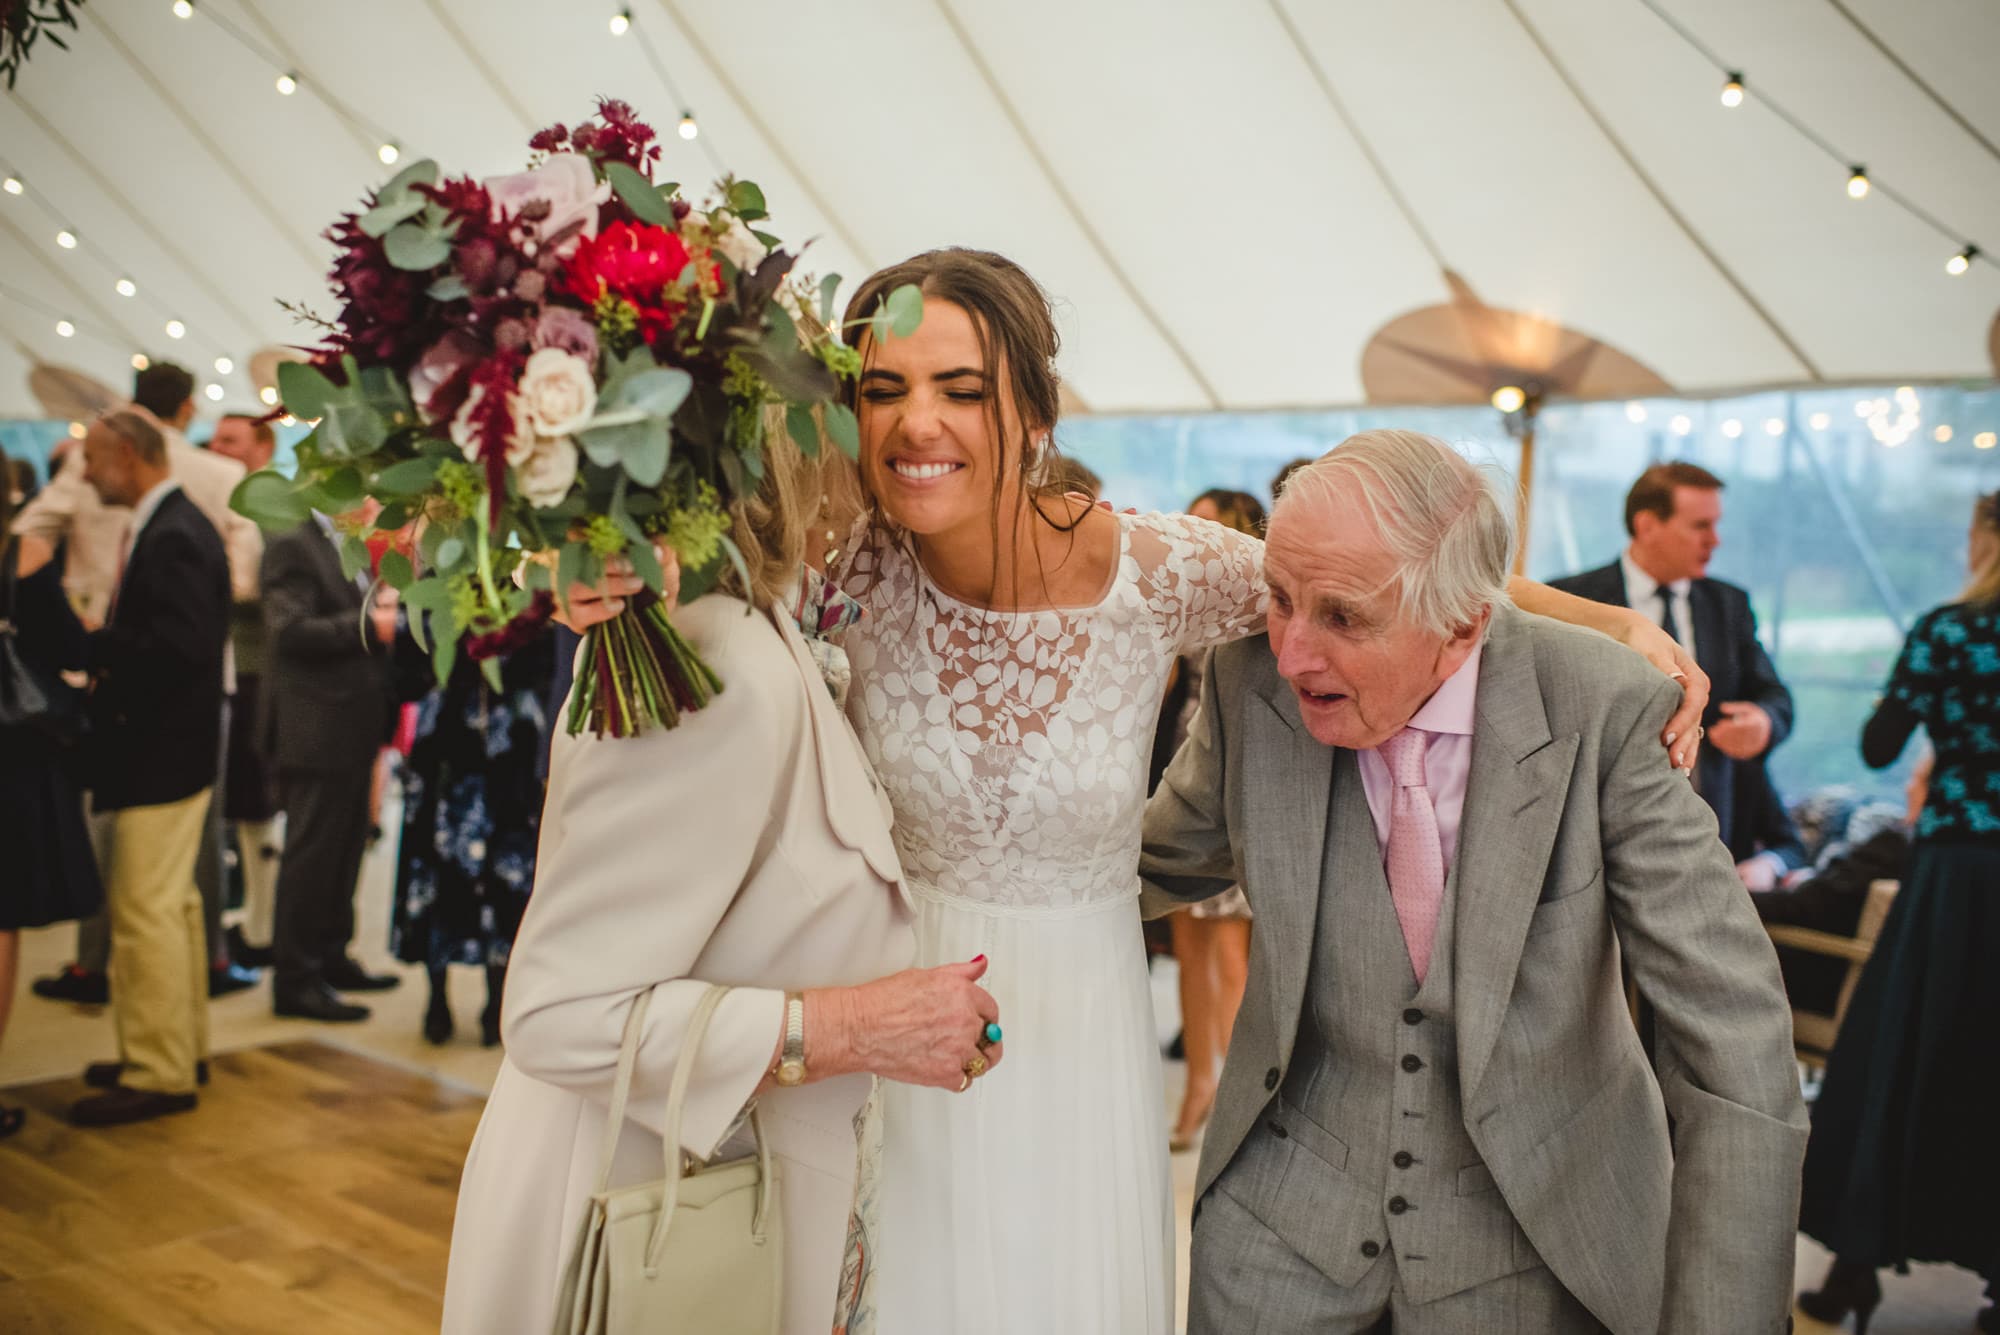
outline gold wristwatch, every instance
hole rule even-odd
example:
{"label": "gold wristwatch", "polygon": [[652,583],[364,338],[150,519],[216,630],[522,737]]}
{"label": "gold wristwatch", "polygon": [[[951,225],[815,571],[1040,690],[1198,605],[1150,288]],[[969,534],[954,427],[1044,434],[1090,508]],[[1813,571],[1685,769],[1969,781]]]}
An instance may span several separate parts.
{"label": "gold wristwatch", "polygon": [[806,1079],[804,1040],[804,1016],[803,997],[799,992],[786,993],[783,1043],[774,1078],[779,1085],[789,1087],[801,1085]]}

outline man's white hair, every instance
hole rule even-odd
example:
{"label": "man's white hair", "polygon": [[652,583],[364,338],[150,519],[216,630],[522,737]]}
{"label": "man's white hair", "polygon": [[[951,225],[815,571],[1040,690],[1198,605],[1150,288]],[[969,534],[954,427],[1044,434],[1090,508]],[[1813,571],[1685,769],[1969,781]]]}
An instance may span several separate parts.
{"label": "man's white hair", "polygon": [[1383,587],[1393,589],[1399,613],[1434,635],[1448,636],[1473,623],[1484,608],[1508,605],[1507,586],[1515,549],[1513,481],[1498,467],[1473,464],[1440,439],[1408,430],[1374,430],[1355,434],[1289,478],[1276,510],[1280,514],[1343,492],[1361,507],[1396,564],[1396,573]]}

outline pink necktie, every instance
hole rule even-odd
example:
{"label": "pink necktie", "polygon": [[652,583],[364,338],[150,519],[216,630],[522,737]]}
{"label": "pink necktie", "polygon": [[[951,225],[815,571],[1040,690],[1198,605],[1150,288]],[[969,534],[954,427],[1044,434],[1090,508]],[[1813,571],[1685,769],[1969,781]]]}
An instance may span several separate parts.
{"label": "pink necktie", "polygon": [[1444,859],[1432,796],[1427,786],[1424,758],[1431,735],[1421,730],[1407,727],[1377,748],[1389,769],[1394,784],[1387,849],[1387,874],[1397,915],[1419,986],[1424,980],[1430,960],[1445,883]]}

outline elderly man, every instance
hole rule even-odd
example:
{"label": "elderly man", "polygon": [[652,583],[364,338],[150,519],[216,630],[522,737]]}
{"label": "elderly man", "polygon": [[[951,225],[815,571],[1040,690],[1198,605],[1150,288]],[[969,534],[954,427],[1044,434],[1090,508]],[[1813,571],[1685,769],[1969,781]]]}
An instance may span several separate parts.
{"label": "elderly man", "polygon": [[92,673],[90,774],[95,810],[113,813],[106,897],[117,982],[112,995],[119,1059],[87,1079],[106,1091],[82,1100],[71,1111],[77,1125],[104,1126],[140,1121],[195,1107],[198,1064],[207,1047],[206,954],[202,901],[193,877],[203,821],[216,775],[231,588],[223,539],[171,475],[166,439],[147,417],[130,410],[106,414],[85,435],[86,478],[107,505],[131,507],[105,623],[88,637],[86,659]]}
{"label": "elderly man", "polygon": [[[1603,639],[1510,608],[1511,508],[1444,443],[1410,432],[1357,435],[1289,480],[1268,530],[1269,634],[1215,652],[1196,725],[1148,809],[1144,860],[1149,912],[1243,886],[1259,920],[1252,972],[1200,1167],[1193,1250],[1190,1332],[1484,1332],[1488,1330],[1759,1333],[1786,1328],[1805,1126],[1776,961],[1702,803],[1656,745],[1680,693],[1639,658]],[[1658,1011],[1663,1053],[1657,1082],[1629,1021],[1619,983],[1620,949]]]}

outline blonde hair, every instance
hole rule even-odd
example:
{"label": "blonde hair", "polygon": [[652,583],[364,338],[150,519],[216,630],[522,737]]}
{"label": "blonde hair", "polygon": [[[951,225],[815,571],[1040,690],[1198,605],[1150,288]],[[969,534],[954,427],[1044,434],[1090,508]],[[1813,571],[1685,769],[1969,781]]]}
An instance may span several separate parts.
{"label": "blonde hair", "polygon": [[738,499],[730,507],[730,536],[742,554],[750,577],[747,589],[731,564],[720,585],[760,609],[768,609],[788,592],[803,559],[809,529],[818,516],[829,488],[828,471],[846,461],[828,444],[823,444],[819,459],[807,459],[790,438],[782,405],[765,410],[764,476],[756,491]]}
{"label": "blonde hair", "polygon": [[1974,513],[1974,527],[1983,530],[1993,538],[1987,557],[1973,572],[1959,601],[1983,610],[2000,603],[2000,491],[1977,497]]}
{"label": "blonde hair", "polygon": [[1403,430],[1377,430],[1358,433],[1289,477],[1276,506],[1279,513],[1315,496],[1324,501],[1343,488],[1358,502],[1398,567],[1386,586],[1394,590],[1399,612],[1433,634],[1447,637],[1475,622],[1483,609],[1508,605],[1507,585],[1514,549],[1512,486],[1498,470],[1473,464],[1436,437]]}

